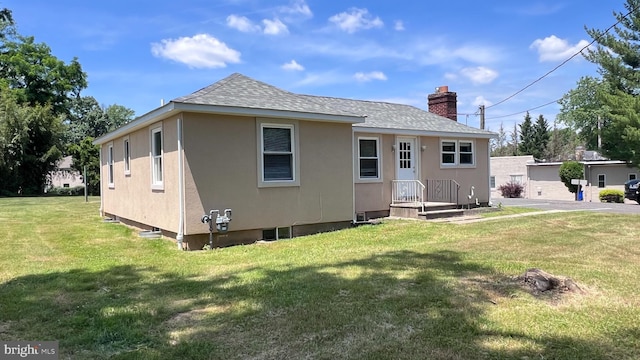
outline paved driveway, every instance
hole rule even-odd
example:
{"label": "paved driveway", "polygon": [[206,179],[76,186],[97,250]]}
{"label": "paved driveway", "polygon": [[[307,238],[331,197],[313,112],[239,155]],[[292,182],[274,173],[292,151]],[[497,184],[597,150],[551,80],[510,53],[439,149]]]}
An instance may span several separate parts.
{"label": "paved driveway", "polygon": [[571,211],[582,210],[614,213],[631,214],[640,214],[640,205],[634,201],[626,200],[624,204],[614,203],[588,202],[553,200],[540,200],[516,198],[517,199],[503,198],[495,198],[491,200],[494,205],[501,203],[506,206],[520,206],[524,207],[537,208],[541,210],[573,210]]}

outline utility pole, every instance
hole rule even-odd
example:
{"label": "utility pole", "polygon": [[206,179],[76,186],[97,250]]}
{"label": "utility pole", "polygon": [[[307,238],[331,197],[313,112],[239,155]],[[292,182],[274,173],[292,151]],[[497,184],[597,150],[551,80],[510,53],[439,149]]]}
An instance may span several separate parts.
{"label": "utility pole", "polygon": [[597,145],[598,149],[597,149],[600,153],[602,145],[601,134],[601,117],[602,116],[598,115],[597,122],[597,130],[598,134],[597,135]]}
{"label": "utility pole", "polygon": [[479,106],[480,118],[480,129],[484,130],[485,128],[485,106],[484,104]]}

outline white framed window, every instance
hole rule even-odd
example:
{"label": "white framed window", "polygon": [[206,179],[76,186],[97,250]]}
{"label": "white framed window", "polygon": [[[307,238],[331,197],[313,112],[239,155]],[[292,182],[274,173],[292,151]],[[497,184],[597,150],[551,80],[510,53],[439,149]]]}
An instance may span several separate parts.
{"label": "white framed window", "polygon": [[474,165],[474,153],[473,149],[474,145],[472,141],[464,141],[460,140],[459,143],[459,165]]}
{"label": "white framed window", "polygon": [[455,140],[441,140],[441,165],[456,165],[457,143]]}
{"label": "white framed window", "polygon": [[131,171],[130,166],[130,143],[129,138],[128,136],[124,138],[123,143],[124,163],[124,174],[126,175],[130,175]]}
{"label": "white framed window", "polygon": [[605,188],[606,186],[606,175],[604,174],[598,174],[598,188]]}
{"label": "white framed window", "polygon": [[490,187],[491,189],[495,189],[496,187],[496,177],[494,176],[490,176]]}
{"label": "white framed window", "polygon": [[511,183],[522,184],[523,184],[523,175],[510,175]]}
{"label": "white framed window", "polygon": [[114,178],[114,156],[113,143],[109,143],[107,147],[107,158],[108,186],[109,188],[113,188],[115,187]]}
{"label": "white framed window", "polygon": [[475,166],[475,142],[472,140],[462,140],[442,139],[440,142],[441,166],[444,167],[471,167]]}
{"label": "white framed window", "polygon": [[162,125],[151,129],[150,151],[151,165],[151,183],[153,189],[163,189],[163,146]]}
{"label": "white framed window", "polygon": [[635,173],[629,173],[628,176],[628,180],[633,180],[637,179],[637,174]]}
{"label": "white framed window", "polygon": [[262,123],[260,126],[260,171],[261,183],[268,186],[270,184],[294,185],[298,182],[297,175],[296,141],[294,124],[274,124]]}
{"label": "white framed window", "polygon": [[358,174],[360,180],[380,180],[380,163],[379,138],[375,137],[358,137]]}

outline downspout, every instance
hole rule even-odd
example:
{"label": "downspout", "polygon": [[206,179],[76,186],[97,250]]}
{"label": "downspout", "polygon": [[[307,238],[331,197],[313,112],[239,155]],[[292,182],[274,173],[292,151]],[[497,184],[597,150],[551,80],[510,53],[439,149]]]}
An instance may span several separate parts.
{"label": "downspout", "polygon": [[[104,203],[103,176],[103,169],[102,156],[103,146],[101,143],[100,147],[99,156],[100,170],[99,168],[100,183],[99,181],[100,187],[100,207],[99,211],[100,213],[100,217],[103,218],[104,216]],[[87,182],[87,180],[85,177],[84,181]]]}
{"label": "downspout", "polygon": [[490,206],[492,205],[492,201],[491,180],[491,158],[490,139],[488,139],[487,142],[487,162],[488,170],[487,187],[488,193],[487,191],[488,196],[488,200],[487,205]]}
{"label": "downspout", "polygon": [[178,172],[179,214],[179,220],[178,229],[176,237],[178,249],[183,251],[184,229],[185,210],[184,203],[184,179],[183,156],[183,130],[182,117],[177,119],[177,140],[178,162]]}
{"label": "downspout", "polygon": [[356,207],[356,186],[355,182],[356,164],[355,153],[356,155],[355,142],[354,140],[355,136],[355,132],[352,124],[352,133],[351,140],[352,144],[351,148],[352,156],[352,224],[355,224],[357,221],[357,216],[355,211]]}

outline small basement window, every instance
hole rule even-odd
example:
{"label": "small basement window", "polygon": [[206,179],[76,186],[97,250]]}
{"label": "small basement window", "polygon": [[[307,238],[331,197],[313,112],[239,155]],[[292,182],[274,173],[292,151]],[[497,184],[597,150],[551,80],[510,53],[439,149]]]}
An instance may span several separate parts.
{"label": "small basement window", "polygon": [[263,229],[263,233],[262,240],[272,241],[273,240],[286,239],[290,239],[291,237],[291,227],[281,227],[277,228]]}

